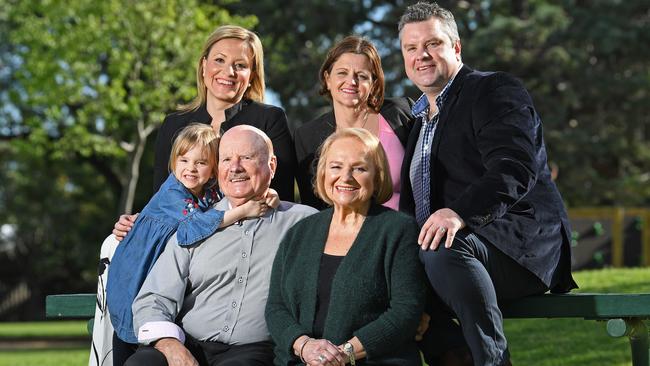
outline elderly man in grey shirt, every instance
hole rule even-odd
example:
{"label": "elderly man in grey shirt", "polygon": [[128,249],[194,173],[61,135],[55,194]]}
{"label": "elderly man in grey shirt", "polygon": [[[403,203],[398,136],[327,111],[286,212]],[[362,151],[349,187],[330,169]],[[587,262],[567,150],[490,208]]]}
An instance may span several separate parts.
{"label": "elderly man in grey shirt", "polygon": [[[317,211],[310,207],[281,201],[280,206],[259,218],[246,220],[220,230],[202,243],[188,248],[176,245],[176,236],[172,238],[145,281],[133,305],[134,322],[140,343],[154,347],[142,347],[127,361],[126,365],[168,365],[172,366],[199,365],[272,365],[272,347],[264,316],[272,264],[280,241],[284,234],[295,222]],[[242,125],[228,130],[222,137],[219,150],[219,185],[225,196],[215,207],[221,211],[238,206],[254,198],[263,196],[267,190],[276,168],[276,161],[270,139],[261,131],[253,127]]]}

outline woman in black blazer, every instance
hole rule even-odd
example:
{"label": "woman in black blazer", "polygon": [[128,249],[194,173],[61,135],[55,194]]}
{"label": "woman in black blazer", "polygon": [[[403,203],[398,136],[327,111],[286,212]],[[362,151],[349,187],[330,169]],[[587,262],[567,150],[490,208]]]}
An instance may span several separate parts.
{"label": "woman in black blazer", "polygon": [[234,126],[244,124],[254,126],[265,132],[271,140],[278,163],[276,173],[271,185],[278,193],[281,200],[294,201],[294,179],[295,165],[290,132],[288,128],[286,115],[282,109],[274,106],[263,104],[265,90],[263,56],[262,44],[256,34],[241,27],[228,25],[219,27],[208,39],[204,45],[197,67],[197,97],[190,103],[180,107],[178,112],[172,113],[166,117],[158,133],[155,149],[154,180],[154,193],[169,175],[168,165],[171,148],[177,132],[192,122],[211,124],[214,129],[222,133]]}
{"label": "woman in black blazer", "polygon": [[[167,115],[158,132],[155,148],[154,177],[153,189],[156,193],[169,174],[169,158],[172,144],[178,132],[192,122],[209,124],[216,130],[223,132],[237,125],[245,124],[254,126],[265,132],[271,140],[278,163],[276,172],[271,184],[282,200],[294,201],[294,174],[296,166],[286,115],[281,108],[262,103],[265,90],[263,56],[263,49],[260,41],[256,34],[242,27],[227,25],[218,28],[209,36],[203,47],[196,70],[197,82],[197,96],[191,103],[179,107],[179,111]],[[113,234],[120,240],[125,236],[135,220],[136,215],[122,215],[114,227]]]}
{"label": "woman in black blazer", "polygon": [[[167,116],[159,130],[155,148],[154,179],[154,193],[158,190],[169,174],[169,161],[172,145],[179,131],[191,123],[196,122],[208,124],[221,133],[237,125],[245,124],[254,126],[265,132],[271,140],[277,160],[277,168],[271,187],[278,192],[280,199],[294,201],[294,183],[295,161],[286,115],[282,109],[262,103],[265,90],[262,44],[256,34],[242,27],[226,25],[218,28],[209,36],[203,48],[197,67],[197,97],[190,103],[180,107],[178,111]],[[113,357],[114,365],[122,365],[135,350],[138,345],[127,343],[113,336]],[[133,225],[137,215],[122,215],[114,227],[113,233],[119,241],[124,237]]]}
{"label": "woman in black blazer", "polygon": [[319,78],[321,85],[320,93],[332,101],[333,110],[301,126],[295,133],[295,150],[298,167],[296,177],[300,193],[301,203],[322,209],[328,205],[315,195],[312,183],[317,161],[316,151],[325,139],[339,128],[357,127],[367,129],[379,138],[388,156],[390,172],[393,182],[393,198],[383,205],[394,209],[398,208],[400,185],[400,170],[404,154],[404,150],[413,121],[410,109],[412,102],[407,98],[393,98],[384,100],[384,77],[380,58],[374,45],[364,38],[356,36],[348,36],[330,49],[324,62],[320,69]]}

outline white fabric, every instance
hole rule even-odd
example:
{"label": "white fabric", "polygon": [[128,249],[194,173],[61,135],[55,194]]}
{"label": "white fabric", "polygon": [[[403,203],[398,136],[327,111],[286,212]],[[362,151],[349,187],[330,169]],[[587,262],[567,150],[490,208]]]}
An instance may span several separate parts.
{"label": "white fabric", "polygon": [[110,321],[110,317],[106,305],[106,284],[108,275],[109,264],[119,243],[111,233],[103,242],[100,250],[99,263],[100,269],[103,262],[105,266],[103,273],[98,276],[97,297],[89,361],[89,366],[113,366],[112,339],[114,330]]}
{"label": "white fabric", "polygon": [[139,343],[147,345],[156,340],[163,338],[174,338],[178,340],[182,343],[185,343],[185,333],[179,326],[174,323],[166,321],[151,321],[153,322],[148,322],[139,328],[138,339]]}

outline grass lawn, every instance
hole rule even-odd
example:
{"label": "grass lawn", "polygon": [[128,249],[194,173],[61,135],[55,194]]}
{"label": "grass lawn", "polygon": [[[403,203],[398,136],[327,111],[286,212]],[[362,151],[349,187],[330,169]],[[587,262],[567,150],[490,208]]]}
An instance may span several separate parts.
{"label": "grass lawn", "polygon": [[[49,348],[42,345],[37,345],[33,348],[27,349],[12,349],[8,347],[0,347],[0,366],[69,366],[86,365],[88,361],[90,340],[82,347],[72,346]],[[47,321],[41,322],[0,323],[0,346],[6,345],[9,340],[23,339],[27,340],[46,337],[78,337],[82,339],[88,335],[86,328],[88,321]]]}
{"label": "grass lawn", "polygon": [[59,349],[14,350],[7,351],[0,350],[0,366],[80,366],[88,364],[89,352],[89,347],[83,348]]}
{"label": "grass lawn", "polygon": [[0,323],[0,341],[4,338],[9,338],[52,337],[66,337],[77,336],[82,337],[87,335],[87,321],[59,321],[53,320],[44,322],[26,322]]}
{"label": "grass lawn", "polygon": [[[627,366],[631,364],[630,350],[627,338],[612,338],[607,335],[604,322],[588,321],[577,319],[529,319],[520,320],[508,319],[505,324],[506,335],[509,341],[513,364],[517,366]],[[576,280],[581,288],[576,292],[641,292],[650,293],[650,269],[630,268],[632,269],[609,269],[593,271],[583,271],[575,273]],[[81,348],[12,350],[0,350],[0,366],[75,366],[87,364],[89,346]],[[50,321],[33,323],[0,323],[0,344],[8,338],[28,338],[36,336],[82,336],[86,334],[86,321]]]}
{"label": "grass lawn", "polygon": [[[558,366],[627,366],[632,363],[628,338],[612,338],[606,334],[606,322],[588,321],[580,319],[525,319],[521,320],[509,319],[505,321],[505,330],[509,343],[513,365]],[[576,272],[574,276],[580,287],[576,292],[627,292],[650,293],[650,269],[631,268],[629,269],[610,269]]]}

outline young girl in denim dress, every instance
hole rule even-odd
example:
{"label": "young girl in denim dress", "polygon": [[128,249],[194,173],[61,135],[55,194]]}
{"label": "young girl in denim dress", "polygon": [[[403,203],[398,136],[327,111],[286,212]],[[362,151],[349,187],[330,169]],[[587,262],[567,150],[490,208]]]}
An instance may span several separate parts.
{"label": "young girl in denim dress", "polygon": [[209,124],[191,124],[180,132],[173,145],[170,158],[170,175],[139,215],[133,227],[117,248],[111,262],[107,286],[107,304],[110,314],[110,319],[115,331],[113,342],[114,351],[120,349],[128,353],[129,348],[134,351],[137,344],[137,338],[134,332],[131,305],[146,277],[173,234],[176,233],[178,244],[182,246],[191,246],[212,235],[218,228],[228,226],[244,218],[262,216],[269,205],[275,207],[280,203],[275,191],[271,190],[266,198],[258,201],[252,200],[243,205],[224,212],[211,207],[221,198],[216,184],[219,137]]}

